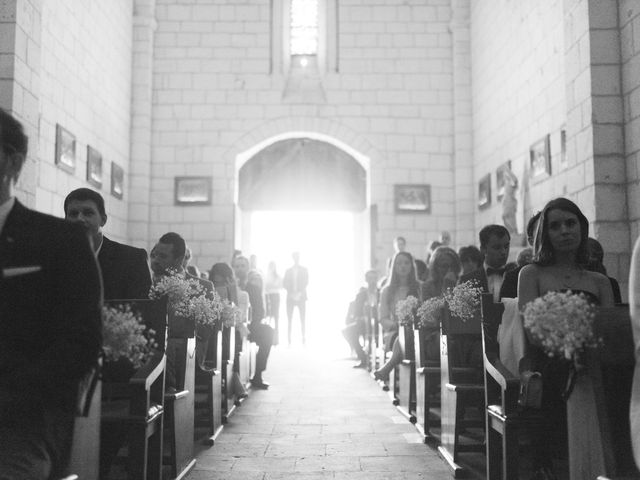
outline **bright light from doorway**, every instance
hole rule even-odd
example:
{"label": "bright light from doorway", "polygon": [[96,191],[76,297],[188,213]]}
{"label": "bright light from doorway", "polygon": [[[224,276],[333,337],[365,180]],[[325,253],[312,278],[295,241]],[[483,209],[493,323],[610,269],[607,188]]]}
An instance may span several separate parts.
{"label": "bright light from doorway", "polygon": [[[354,214],[347,212],[285,211],[260,211],[251,213],[250,253],[257,255],[259,270],[266,272],[269,261],[275,261],[278,273],[282,276],[293,263],[291,255],[294,251],[300,252],[300,264],[309,270],[309,280],[307,308],[307,345],[311,348],[319,347],[329,355],[344,356],[348,348],[341,334],[349,302],[354,298],[361,276],[355,273],[354,252],[359,251],[354,244]],[[285,302],[286,294],[282,292],[279,335],[281,345],[287,345],[287,323]],[[294,313],[292,343],[299,346],[301,339],[297,309]]]}

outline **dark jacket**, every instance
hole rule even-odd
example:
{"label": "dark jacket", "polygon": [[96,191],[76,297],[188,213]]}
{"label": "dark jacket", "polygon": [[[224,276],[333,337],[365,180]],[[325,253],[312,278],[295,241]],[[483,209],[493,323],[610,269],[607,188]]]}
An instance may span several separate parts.
{"label": "dark jacket", "polygon": [[103,242],[98,256],[98,260],[102,275],[105,300],[118,299],[137,299],[148,298],[149,291],[151,284],[151,277],[147,259],[147,252],[143,249],[133,247],[119,243],[103,237]]}

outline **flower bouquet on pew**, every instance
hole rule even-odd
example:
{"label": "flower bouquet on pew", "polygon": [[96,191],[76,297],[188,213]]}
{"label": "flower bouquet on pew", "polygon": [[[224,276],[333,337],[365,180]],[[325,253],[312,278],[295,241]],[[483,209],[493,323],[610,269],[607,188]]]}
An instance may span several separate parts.
{"label": "flower bouquet on pew", "polygon": [[570,366],[566,389],[563,395],[566,400],[570,395],[574,385],[577,373],[584,369],[581,364],[580,357],[585,348],[596,347],[602,342],[595,336],[593,329],[595,310],[593,304],[581,293],[551,291],[525,305],[523,313],[525,328],[548,356],[569,362]]}
{"label": "flower bouquet on pew", "polygon": [[479,313],[482,291],[482,289],[476,280],[471,280],[455,286],[453,289],[449,289],[444,293],[444,298],[452,315],[465,322],[472,319],[475,315]]}
{"label": "flower bouquet on pew", "polygon": [[103,380],[108,381],[127,381],[135,370],[144,364],[157,346],[153,338],[155,332],[151,329],[147,330],[140,316],[134,313],[128,305],[103,307],[102,312],[102,320],[103,350],[105,361],[103,368]]}
{"label": "flower bouquet on pew", "polygon": [[397,302],[395,308],[395,313],[398,320],[399,324],[404,326],[409,325],[413,326],[415,318],[419,303],[419,300],[415,296],[409,295],[404,299]]}
{"label": "flower bouquet on pew", "polygon": [[440,325],[443,310],[446,305],[445,299],[441,296],[433,297],[426,300],[421,304],[417,311],[417,326],[421,328],[434,329],[438,329]]}

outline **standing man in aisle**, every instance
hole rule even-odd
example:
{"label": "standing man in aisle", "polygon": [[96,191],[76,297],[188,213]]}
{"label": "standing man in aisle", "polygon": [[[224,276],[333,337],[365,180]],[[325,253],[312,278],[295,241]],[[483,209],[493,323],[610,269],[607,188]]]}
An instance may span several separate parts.
{"label": "standing man in aisle", "polygon": [[297,306],[301,325],[302,343],[305,344],[306,338],[306,307],[308,279],[308,273],[307,269],[299,264],[300,255],[299,252],[293,252],[292,257],[294,262],[293,266],[286,270],[283,282],[283,285],[287,293],[286,303],[288,323],[288,344],[291,345],[291,337],[292,323],[294,308]]}
{"label": "standing man in aisle", "polygon": [[63,477],[69,458],[80,381],[96,367],[101,345],[101,286],[97,263],[84,227],[25,208],[15,197],[13,190],[27,156],[28,140],[20,123],[0,108],[0,478],[44,480]]}
{"label": "standing man in aisle", "polygon": [[265,315],[262,280],[258,273],[250,270],[250,264],[248,259],[242,255],[234,256],[232,266],[240,289],[248,293],[251,310],[251,316],[249,328],[250,333],[249,340],[257,344],[258,348],[256,356],[256,363],[254,376],[251,380],[251,384],[253,388],[262,389],[269,389],[269,384],[264,382],[262,374],[266,369],[269,355],[274,339],[274,329],[268,325],[262,323]]}
{"label": "standing man in aisle", "polygon": [[99,193],[87,188],[80,188],[69,193],[64,202],[65,219],[83,224],[90,232],[94,251],[99,263],[102,276],[105,300],[118,299],[140,299],[147,298],[151,284],[151,278],[147,258],[147,254],[144,249],[136,248],[113,241],[103,235],[102,229],[107,221],[104,199]]}

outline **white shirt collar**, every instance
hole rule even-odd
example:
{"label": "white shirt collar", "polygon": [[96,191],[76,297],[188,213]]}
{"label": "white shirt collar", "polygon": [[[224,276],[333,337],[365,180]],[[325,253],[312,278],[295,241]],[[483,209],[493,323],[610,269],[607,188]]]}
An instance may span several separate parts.
{"label": "white shirt collar", "polygon": [[9,199],[0,205],[0,234],[9,215],[15,204],[15,197],[10,197]]}

